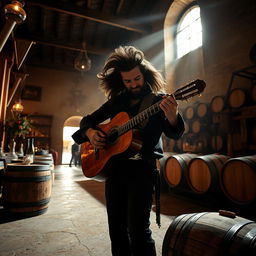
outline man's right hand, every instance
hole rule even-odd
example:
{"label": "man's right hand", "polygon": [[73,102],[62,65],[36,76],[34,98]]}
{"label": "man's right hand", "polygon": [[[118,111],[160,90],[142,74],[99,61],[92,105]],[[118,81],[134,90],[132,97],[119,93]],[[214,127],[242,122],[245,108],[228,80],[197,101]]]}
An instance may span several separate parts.
{"label": "man's right hand", "polygon": [[91,143],[95,148],[100,149],[104,148],[104,147],[106,144],[106,135],[102,132],[98,130],[96,130],[92,128],[88,128],[85,133],[86,135],[89,139]]}

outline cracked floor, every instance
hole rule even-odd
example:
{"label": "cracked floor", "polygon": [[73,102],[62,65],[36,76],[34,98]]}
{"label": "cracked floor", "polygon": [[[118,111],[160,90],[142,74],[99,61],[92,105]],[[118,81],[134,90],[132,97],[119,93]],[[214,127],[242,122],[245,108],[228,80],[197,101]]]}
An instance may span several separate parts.
{"label": "cracked floor", "polygon": [[[108,233],[104,194],[104,183],[98,182],[85,178],[82,173],[81,169],[74,167],[71,168],[63,165],[55,167],[55,181],[53,185],[50,203],[48,205],[48,210],[43,214],[33,217],[21,219],[7,219],[4,211],[0,206],[0,256],[66,256],[110,256],[111,254]],[[161,228],[158,227],[155,221],[155,213],[153,208],[151,216],[151,227],[156,244],[158,256],[162,254],[162,245],[165,234],[174,216],[186,213],[209,211],[207,208],[169,195],[164,193],[161,197]]]}

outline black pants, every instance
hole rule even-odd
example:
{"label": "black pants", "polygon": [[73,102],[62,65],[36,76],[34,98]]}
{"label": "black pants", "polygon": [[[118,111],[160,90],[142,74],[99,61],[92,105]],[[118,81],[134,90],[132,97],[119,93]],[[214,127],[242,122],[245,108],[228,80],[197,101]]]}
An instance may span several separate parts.
{"label": "black pants", "polygon": [[144,255],[151,256],[156,256],[155,243],[151,236],[150,223],[150,215],[152,204],[152,197],[154,189],[154,182],[153,167],[141,160],[127,160],[120,163],[113,168],[111,176],[108,179],[105,186],[109,231],[111,241],[112,255],[115,256],[140,256]]}

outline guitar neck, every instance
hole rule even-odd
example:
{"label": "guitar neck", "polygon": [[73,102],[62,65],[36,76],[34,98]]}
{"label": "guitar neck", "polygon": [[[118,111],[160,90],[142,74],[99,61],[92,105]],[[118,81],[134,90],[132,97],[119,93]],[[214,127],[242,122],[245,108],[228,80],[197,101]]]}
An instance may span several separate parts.
{"label": "guitar neck", "polygon": [[[134,128],[135,127],[139,124],[153,115],[157,113],[161,110],[160,105],[161,100],[159,101],[148,108],[139,113],[117,129],[118,130],[118,134],[119,136]],[[182,87],[177,90],[172,94],[176,100],[186,100],[192,97],[201,93],[204,89],[206,85],[204,81],[202,80],[197,79]]]}
{"label": "guitar neck", "polygon": [[131,129],[132,129],[147,119],[160,111],[160,109],[159,105],[161,101],[161,100],[159,101],[148,108],[144,110],[132,118],[124,124],[118,128],[118,132],[120,136],[121,135],[125,133]]}

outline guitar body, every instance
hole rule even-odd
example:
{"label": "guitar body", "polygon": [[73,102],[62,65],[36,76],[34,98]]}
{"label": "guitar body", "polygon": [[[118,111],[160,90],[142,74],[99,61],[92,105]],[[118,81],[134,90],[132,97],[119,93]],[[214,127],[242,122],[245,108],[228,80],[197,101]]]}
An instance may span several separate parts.
{"label": "guitar body", "polygon": [[[104,149],[100,149],[96,154],[94,148],[90,142],[86,142],[81,144],[81,159],[82,169],[85,176],[91,178],[101,181],[106,180],[107,176],[107,169],[103,167],[105,167],[110,158],[125,151],[129,148],[132,143],[132,129],[118,137],[115,141],[108,144],[106,146]],[[129,118],[128,114],[124,112],[121,112],[115,116],[110,122],[106,124],[102,124],[97,127],[108,135],[111,131],[127,122]]]}

